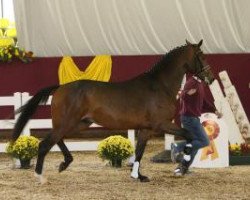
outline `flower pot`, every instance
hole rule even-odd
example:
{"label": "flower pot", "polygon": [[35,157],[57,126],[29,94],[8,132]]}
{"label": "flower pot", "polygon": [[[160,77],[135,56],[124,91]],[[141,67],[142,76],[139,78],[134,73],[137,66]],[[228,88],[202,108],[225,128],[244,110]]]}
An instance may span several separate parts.
{"label": "flower pot", "polygon": [[29,159],[21,160],[20,158],[20,168],[23,169],[27,169],[31,168],[31,164],[30,166],[31,160]]}
{"label": "flower pot", "polygon": [[118,159],[115,159],[111,160],[111,166],[113,167],[120,168],[122,165],[122,160]]}
{"label": "flower pot", "polygon": [[230,155],[229,158],[229,164],[232,165],[250,165],[250,155]]}

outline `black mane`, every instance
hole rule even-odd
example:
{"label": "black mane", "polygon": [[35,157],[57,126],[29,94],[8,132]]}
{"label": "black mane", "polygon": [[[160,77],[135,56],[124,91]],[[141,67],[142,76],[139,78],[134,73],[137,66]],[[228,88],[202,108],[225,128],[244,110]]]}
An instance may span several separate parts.
{"label": "black mane", "polygon": [[182,45],[184,46],[177,47],[173,49],[168,52],[157,62],[147,71],[146,70],[145,74],[150,75],[152,75],[160,71],[167,66],[183,52],[187,46],[188,45]]}

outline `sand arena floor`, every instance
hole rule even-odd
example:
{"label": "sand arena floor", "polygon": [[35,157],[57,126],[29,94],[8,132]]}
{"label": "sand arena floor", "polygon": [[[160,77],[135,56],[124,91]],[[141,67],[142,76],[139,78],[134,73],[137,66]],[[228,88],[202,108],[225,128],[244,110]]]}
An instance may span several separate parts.
{"label": "sand arena floor", "polygon": [[66,171],[60,174],[57,172],[58,166],[63,157],[60,153],[50,153],[47,157],[45,163],[45,173],[48,178],[49,183],[45,185],[40,186],[33,175],[34,168],[28,170],[14,169],[11,168],[11,161],[9,157],[4,154],[0,154],[0,199],[5,200],[55,200],[86,200],[90,199],[111,200],[144,200],[185,199],[250,199],[250,166],[237,166],[221,169],[193,169],[193,173],[183,178],[178,178],[174,177],[172,172],[175,166],[174,164],[158,163],[151,162],[150,158],[163,150],[163,141],[159,140],[151,140],[148,145],[142,161],[141,172],[151,178],[151,182],[147,183],[141,183],[130,178],[130,167],[124,166],[119,169],[112,168],[96,156],[96,152],[79,152],[73,153],[74,161]]}

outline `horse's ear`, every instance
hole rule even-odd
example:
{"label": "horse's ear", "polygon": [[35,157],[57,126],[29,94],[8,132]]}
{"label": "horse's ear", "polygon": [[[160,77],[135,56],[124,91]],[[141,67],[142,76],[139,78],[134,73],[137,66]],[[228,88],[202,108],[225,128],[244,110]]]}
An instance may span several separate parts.
{"label": "horse's ear", "polygon": [[186,38],[186,43],[187,45],[191,45],[191,44]]}
{"label": "horse's ear", "polygon": [[202,45],[203,41],[202,39],[198,44],[198,48],[199,47]]}

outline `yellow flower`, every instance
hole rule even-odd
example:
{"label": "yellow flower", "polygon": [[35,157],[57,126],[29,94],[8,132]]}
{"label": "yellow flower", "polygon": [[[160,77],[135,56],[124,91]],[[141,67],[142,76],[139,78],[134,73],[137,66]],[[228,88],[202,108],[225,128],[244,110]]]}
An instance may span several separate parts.
{"label": "yellow flower", "polygon": [[0,38],[0,46],[2,47],[6,47],[10,45],[14,45],[14,40],[11,38]]}
{"label": "yellow flower", "polygon": [[7,28],[8,28],[8,27],[10,23],[11,22],[7,19],[5,18],[1,18],[3,19],[0,19],[0,28],[5,28],[3,29]]}
{"label": "yellow flower", "polygon": [[118,160],[124,160],[131,156],[134,152],[134,149],[129,139],[123,137],[119,135],[114,135],[116,136],[111,136],[101,141],[98,146],[97,152],[98,156],[104,159],[110,160],[111,161],[115,159]]}
{"label": "yellow flower", "polygon": [[22,135],[14,142],[16,143],[8,143],[7,147],[6,148],[6,152],[16,158],[23,159],[30,159],[37,155],[38,151],[39,141],[38,139],[32,136],[26,136]]}
{"label": "yellow flower", "polygon": [[241,149],[241,145],[240,145],[236,143],[237,144],[230,144],[229,147],[229,151],[231,155],[241,155],[242,154]]}
{"label": "yellow flower", "polygon": [[6,33],[7,38],[8,37],[14,38],[18,36],[17,35],[16,28],[11,28],[7,29],[5,35]]}

